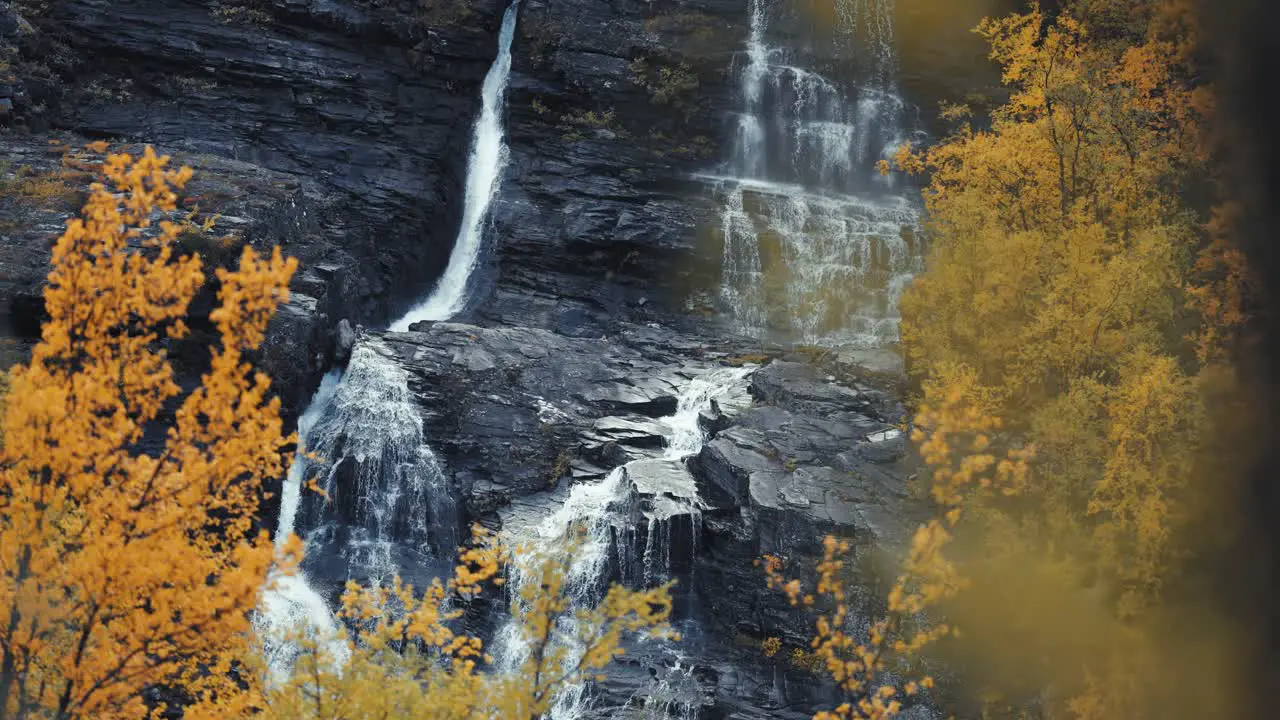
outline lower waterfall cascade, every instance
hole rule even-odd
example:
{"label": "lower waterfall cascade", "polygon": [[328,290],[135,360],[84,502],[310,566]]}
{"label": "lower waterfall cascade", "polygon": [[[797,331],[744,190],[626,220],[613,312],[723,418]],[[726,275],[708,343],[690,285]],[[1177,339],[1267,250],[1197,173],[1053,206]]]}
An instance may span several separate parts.
{"label": "lower waterfall cascade", "polygon": [[[610,557],[619,557],[623,576],[636,584],[652,585],[667,580],[671,572],[669,537],[671,517],[678,513],[688,515],[696,528],[701,507],[692,479],[679,498],[657,497],[658,504],[678,507],[652,507],[646,514],[648,527],[642,557],[642,571],[627,573],[625,558],[636,551],[635,533],[631,531],[629,514],[635,489],[627,474],[638,463],[662,462],[681,463],[700,450],[706,436],[698,421],[699,415],[714,403],[723,411],[734,411],[749,404],[744,382],[755,366],[716,368],[695,375],[680,395],[675,414],[664,419],[667,430],[665,450],[659,458],[637,459],[613,469],[602,481],[575,484],[561,507],[535,524],[504,528],[504,542],[528,548],[528,554],[507,570],[508,595],[515,597],[526,578],[522,569],[537,563],[548,554],[566,553],[564,540],[575,527],[581,531],[582,543],[573,547],[573,558],[564,558],[567,569],[566,585],[575,607],[586,608],[598,601]],[[500,672],[511,672],[517,670],[528,654],[515,623],[508,621],[499,632],[495,659]],[[573,720],[582,716],[591,702],[585,684],[565,688],[556,698],[547,720]],[[574,663],[579,656],[571,648],[566,658]],[[565,627],[563,635],[571,635],[572,627]],[[640,574],[642,578],[624,576]]]}
{"label": "lower waterfall cascade", "polygon": [[[255,619],[255,628],[263,642],[266,659],[273,674],[279,679],[291,666],[297,650],[288,635],[299,628],[309,628],[319,639],[329,638],[328,649],[341,664],[349,653],[345,644],[336,640],[336,622],[332,612],[322,597],[312,589],[301,573],[282,574],[274,572],[268,578],[269,589],[263,596],[260,610]],[[303,479],[308,467],[304,458],[298,458],[291,466],[282,488],[281,508],[275,539],[277,550],[281,549],[294,530],[297,512],[301,499]],[[312,429],[337,391],[342,374],[334,370],[326,375],[299,421],[297,431],[300,440],[299,455]]]}

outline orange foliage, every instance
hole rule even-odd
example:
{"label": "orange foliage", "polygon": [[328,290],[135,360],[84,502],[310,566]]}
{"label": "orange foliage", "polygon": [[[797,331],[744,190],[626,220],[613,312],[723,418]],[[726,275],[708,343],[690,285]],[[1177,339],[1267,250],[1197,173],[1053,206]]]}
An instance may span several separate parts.
{"label": "orange foliage", "polygon": [[1247,309],[1258,292],[1255,280],[1247,265],[1244,254],[1234,241],[1240,206],[1233,200],[1214,207],[1205,229],[1210,242],[1198,253],[1193,269],[1193,281],[1187,288],[1190,304],[1204,320],[1190,338],[1195,342],[1198,359],[1203,363],[1225,360],[1248,318]]}
{"label": "orange foliage", "polygon": [[[1016,499],[985,497],[969,486],[959,497],[969,518],[964,574],[981,602],[957,598],[945,606],[969,631],[972,664],[1003,668],[994,681],[1017,687],[1015,704],[1034,698],[1052,715],[1100,718],[1160,716],[1149,709],[1172,707],[1196,717],[1175,663],[1160,664],[1172,615],[1184,614],[1218,628],[1218,620],[1171,604],[1167,589],[1186,579],[1186,560],[1214,541],[1189,529],[1206,522],[1207,499],[1227,483],[1204,469],[1226,464],[1210,455],[1212,408],[1234,403],[1231,341],[1245,321],[1252,286],[1242,256],[1230,243],[1234,207],[1226,202],[1211,211],[1190,201],[1213,190],[1212,91],[1199,83],[1194,53],[1197,29],[1185,0],[1074,0],[1051,17],[1037,7],[978,25],[1011,95],[983,127],[970,126],[962,110],[947,113],[961,128],[925,152],[902,149],[894,161],[909,173],[931,173],[925,195],[932,244],[926,268],[901,298],[903,347],[913,376],[943,397],[961,393],[978,414],[1001,418],[1006,444],[1035,444],[1037,455]],[[1179,656],[1222,652],[1220,640],[1202,638],[1181,648]],[[1225,684],[1213,683],[1196,700],[1229,698]],[[975,450],[951,447],[949,463],[964,464]],[[999,599],[1009,587],[1021,588],[1016,600]],[[1074,638],[1047,626],[1073,627]]]}
{"label": "orange foliage", "polygon": [[1209,159],[1204,150],[1205,90],[1188,82],[1186,29],[1175,6],[1161,3],[1096,0],[1077,16],[1065,11],[1051,22],[1037,9],[980,24],[1012,92],[1008,104],[994,111],[990,130],[963,129],[922,155],[905,152],[900,159],[908,171],[933,171],[926,197],[934,237],[928,268],[902,297],[904,349],[917,376],[944,382],[970,371],[980,386],[973,397],[1043,449],[1032,496],[1053,517],[1043,524],[1073,535],[1096,533],[1093,550],[1123,586],[1127,606],[1156,590],[1175,556],[1169,541],[1179,516],[1174,499],[1185,489],[1203,420],[1195,367],[1179,358],[1193,354],[1186,327],[1192,326],[1202,363],[1221,358],[1214,348],[1242,320],[1242,262],[1220,242],[1199,260],[1202,278],[1225,262],[1216,285],[1192,284],[1199,226],[1180,194]]}
{"label": "orange foliage", "polygon": [[[80,217],[70,221],[54,248],[45,302],[49,318],[27,366],[15,368],[2,426],[0,464],[0,718],[138,718],[146,714],[141,691],[160,682],[180,687],[197,696],[225,680],[225,659],[245,642],[248,619],[274,553],[265,535],[251,529],[265,478],[281,474],[286,460],[278,400],[268,398],[268,379],[248,366],[243,353],[257,348],[296,264],[278,253],[263,259],[246,247],[239,272],[218,271],[220,305],[211,317],[222,337],[199,387],[182,399],[165,351],[166,341],[184,337],[187,306],[205,280],[198,257],[176,257],[171,243],[181,226],[161,218],[175,207],[176,193],[192,175],[188,168],[173,170],[148,147],[140,159],[115,153],[102,166],[108,185],[95,184]],[[142,453],[143,433],[176,401],[174,419],[157,454]]]}
{"label": "orange foliage", "polygon": [[[541,553],[527,547],[503,547],[497,536],[476,528],[473,547],[463,550],[452,580],[436,580],[417,590],[395,578],[387,585],[364,588],[349,582],[338,616],[348,622],[331,638],[295,632],[299,654],[286,678],[275,677],[263,667],[263,657],[246,656],[241,688],[216,695],[184,710],[188,720],[224,720],[249,716],[258,720],[386,720],[390,718],[430,718],[434,720],[536,720],[546,717],[563,690],[595,679],[624,653],[623,641],[630,638],[678,639],[668,622],[672,608],[669,584],[637,591],[613,584],[596,607],[580,608],[569,595],[566,580],[576,540],[566,537],[569,552]],[[512,669],[491,666],[481,640],[454,630],[464,613],[459,605],[476,596],[485,583],[504,584],[497,575],[503,565],[520,564],[526,580],[516,590],[510,607],[515,629],[528,652]]]}

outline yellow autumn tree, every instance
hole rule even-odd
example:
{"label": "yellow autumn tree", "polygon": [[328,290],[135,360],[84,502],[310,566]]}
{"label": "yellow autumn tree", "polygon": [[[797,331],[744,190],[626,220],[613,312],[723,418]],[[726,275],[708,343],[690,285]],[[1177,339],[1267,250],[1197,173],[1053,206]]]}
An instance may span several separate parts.
{"label": "yellow autumn tree", "polygon": [[[252,530],[264,479],[281,474],[286,457],[278,400],[268,397],[268,378],[252,370],[244,355],[261,345],[269,318],[284,299],[295,263],[276,253],[265,259],[246,247],[236,272],[217,270],[219,306],[210,316],[221,337],[199,386],[183,396],[165,351],[166,343],[185,336],[188,305],[205,280],[199,257],[177,257],[172,243],[180,227],[166,218],[191,170],[168,168],[168,160],[148,148],[141,157],[112,153],[100,165],[106,181],[94,185],[87,204],[56,242],[44,297],[48,318],[29,363],[14,370],[0,430],[4,439],[0,460],[0,718],[144,718],[144,689],[163,684],[197,697],[224,680],[222,660],[235,654],[247,636],[248,620],[274,553],[266,535]],[[142,452],[143,439],[167,407],[174,413],[156,453]]]}
{"label": "yellow autumn tree", "polygon": [[1093,39],[1085,22],[1067,11],[1050,21],[1037,9],[980,25],[1012,91],[1009,103],[994,112],[989,130],[962,129],[923,155],[902,157],[907,168],[932,172],[926,196],[933,241],[927,271],[904,293],[902,337],[913,374],[943,382],[957,373],[973,371],[980,385],[974,396],[986,411],[1009,422],[1041,449],[1032,499],[1046,512],[1046,532],[1094,533],[1090,548],[1115,583],[1124,612],[1135,612],[1157,592],[1161,576],[1174,558],[1167,539],[1178,513],[1174,500],[1186,487],[1203,421],[1196,379],[1200,367],[1187,336],[1200,327],[1188,288],[1200,233],[1195,214],[1181,199],[1189,172],[1205,165],[1200,126],[1204,92],[1188,83],[1180,43],[1164,38],[1160,3],[1103,3],[1109,12],[1146,10],[1151,28],[1137,45],[1120,38]]}
{"label": "yellow autumn tree", "polygon": [[922,153],[904,147],[895,161],[903,170],[930,176],[924,193],[931,243],[925,270],[902,296],[902,342],[910,373],[926,387],[960,389],[980,414],[1001,419],[1007,441],[1037,447],[1029,481],[1015,499],[966,497],[962,572],[974,586],[945,607],[983,657],[969,663],[995,685],[1021,673],[1021,701],[1033,700],[1050,714],[1094,718],[1188,716],[1215,706],[1204,699],[1225,687],[1207,673],[1199,686],[1214,688],[1191,703],[1184,670],[1213,643],[1199,636],[1178,645],[1162,634],[1170,626],[1166,592],[1204,538],[1188,531],[1212,490],[1205,454],[1213,429],[1209,407],[1234,393],[1227,343],[1243,319],[1248,273],[1228,245],[1230,204],[1209,210],[1187,199],[1212,194],[1212,90],[1197,83],[1194,18],[1188,3],[1171,0],[1077,0],[1050,16],[1039,9],[983,21],[976,31],[985,38],[1011,96],[981,125],[970,123],[968,109],[950,106],[944,114],[959,123],[952,135]]}

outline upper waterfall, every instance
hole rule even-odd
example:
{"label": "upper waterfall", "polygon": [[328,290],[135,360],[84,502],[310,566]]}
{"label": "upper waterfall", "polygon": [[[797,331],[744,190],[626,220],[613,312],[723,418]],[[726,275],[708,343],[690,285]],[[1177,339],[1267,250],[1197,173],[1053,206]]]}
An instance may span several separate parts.
{"label": "upper waterfall", "polygon": [[878,173],[877,161],[889,158],[911,135],[912,109],[895,91],[891,0],[847,0],[839,4],[840,31],[859,67],[857,82],[841,83],[805,66],[796,50],[770,43],[770,26],[780,9],[765,0],[751,0],[749,36],[736,70],[742,109],[733,118],[731,152],[720,170],[703,177],[714,185],[722,206],[720,234],[723,241],[721,297],[742,331],[756,336],[774,330],[804,342],[879,346],[897,339],[897,297],[919,264],[920,248],[915,241],[919,211],[896,188],[896,178]]}
{"label": "upper waterfall", "polygon": [[512,59],[511,50],[520,0],[514,0],[505,12],[499,38],[498,53],[484,80],[482,92],[482,110],[475,124],[466,173],[466,187],[462,222],[446,269],[429,295],[391,325],[391,331],[406,332],[412,324],[422,321],[447,320],[464,308],[467,297],[468,282],[479,256],[490,205],[499,187],[499,180],[509,157],[502,121],[505,94],[508,84]]}

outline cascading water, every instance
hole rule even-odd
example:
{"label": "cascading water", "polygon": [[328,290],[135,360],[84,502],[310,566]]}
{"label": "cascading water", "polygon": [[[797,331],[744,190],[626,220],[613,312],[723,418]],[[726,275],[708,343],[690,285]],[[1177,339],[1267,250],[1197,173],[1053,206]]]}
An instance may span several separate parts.
{"label": "cascading water", "polygon": [[[306,531],[308,553],[303,567],[322,567],[328,576],[343,574],[377,582],[392,573],[405,574],[428,565],[432,549],[451,551],[456,545],[456,522],[446,478],[424,436],[422,421],[412,400],[404,370],[375,341],[357,343],[344,375],[330,373],[299,421],[299,451],[285,484],[276,536],[278,546],[301,524]],[[448,319],[465,307],[469,280],[481,247],[485,225],[508,155],[501,118],[511,65],[511,51],[520,0],[514,0],[503,15],[497,55],[483,82],[481,112],[476,121],[468,160],[463,219],[445,272],[427,298],[391,325],[393,331],[405,331],[415,322]],[[338,663],[343,663],[348,649],[334,640],[337,626],[327,603],[300,572],[268,585],[255,623],[276,676],[289,671],[295,652],[292,635],[301,631],[328,643]],[[303,501],[303,484],[313,478],[328,498]],[[323,462],[315,462],[305,455],[317,455]]]}
{"label": "cascading water", "polygon": [[344,376],[307,435],[308,451],[327,461],[316,465],[304,458],[303,476],[313,476],[324,496],[311,494],[301,506],[303,525],[313,528],[308,534],[308,545],[329,546],[333,557],[310,555],[311,564],[334,562],[348,575],[378,582],[426,563],[430,548],[454,548],[457,542],[455,510],[444,473],[425,439],[422,422],[408,386],[408,372],[386,355],[387,349],[376,341],[362,341],[354,349]]}
{"label": "cascading water", "polygon": [[720,233],[723,241],[721,296],[741,332],[758,336],[774,330],[802,342],[877,347],[897,339],[897,297],[920,263],[917,209],[902,195],[894,193],[895,176],[881,176],[875,165],[908,139],[909,108],[895,91],[891,0],[845,0],[839,4],[842,31],[860,62],[861,83],[847,89],[818,73],[797,65],[791,50],[767,44],[771,15],[778,11],[765,0],[751,0],[750,36],[737,71],[743,110],[735,118],[731,157],[718,173],[706,175],[722,204]]}
{"label": "cascading water", "polygon": [[862,71],[874,87],[885,88],[895,87],[897,64],[893,25],[894,0],[836,0],[835,7],[839,18],[838,29],[847,49],[853,53],[862,64]]}
{"label": "cascading water", "polygon": [[[264,593],[261,607],[255,622],[269,666],[279,680],[292,664],[296,651],[289,634],[298,629],[307,629],[320,640],[330,639],[329,650],[338,662],[345,662],[347,646],[335,641],[336,625],[330,610],[324,601],[310,586],[300,573],[286,574],[273,574],[268,581],[269,592]],[[306,468],[306,462],[300,458],[293,463],[283,485],[280,513],[275,541],[277,549],[282,548],[294,529]],[[327,374],[298,422],[299,456],[303,451],[311,431],[337,390],[342,375],[335,371]]]}
{"label": "cascading water", "polygon": [[[581,542],[572,548],[572,557],[562,558],[567,569],[564,586],[574,608],[590,608],[600,597],[611,557],[627,557],[635,553],[632,510],[634,488],[628,479],[628,470],[641,463],[678,462],[699,451],[706,438],[698,422],[698,415],[715,400],[724,408],[732,408],[749,403],[742,380],[755,369],[751,366],[732,368],[717,368],[693,378],[680,396],[676,413],[667,420],[666,448],[661,458],[635,460],[616,468],[599,482],[575,484],[563,505],[535,525],[504,528],[505,541],[530,550],[507,570],[507,585],[514,598],[542,557],[567,553],[565,540],[576,529]],[[650,514],[644,561],[646,580],[665,581],[671,547],[654,539],[663,537],[662,526],[669,521],[672,510]],[[530,650],[525,644],[518,625],[513,620],[501,628],[495,648],[500,672],[517,672]],[[550,720],[576,720],[584,716],[589,700],[585,684],[562,688],[546,718]],[[692,482],[679,499],[662,498],[663,503],[682,503],[684,514],[697,518],[699,502]],[[560,637],[566,641],[573,636],[573,618],[563,618]],[[575,663],[582,649],[569,647],[566,661]]]}

